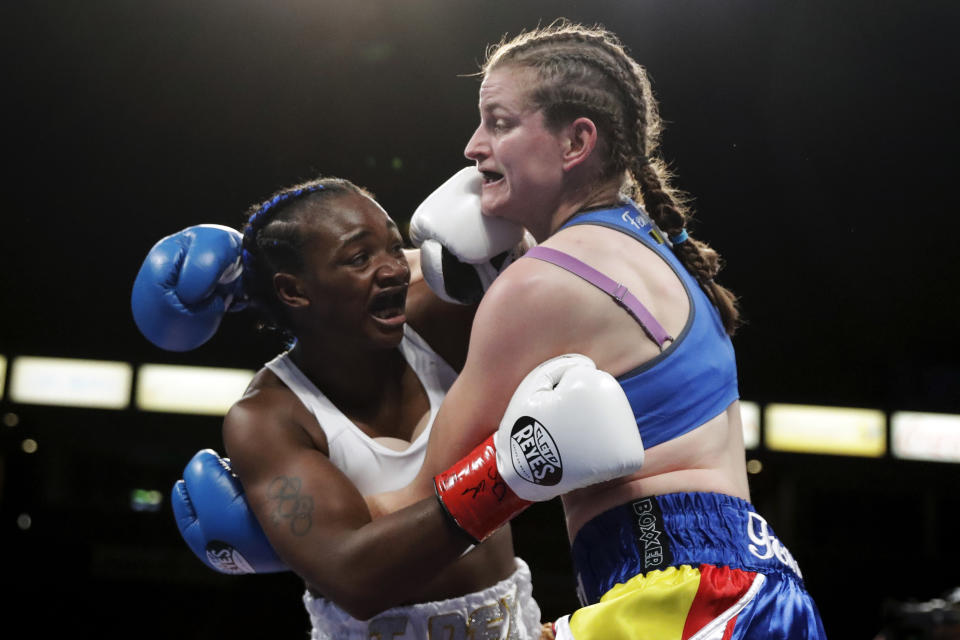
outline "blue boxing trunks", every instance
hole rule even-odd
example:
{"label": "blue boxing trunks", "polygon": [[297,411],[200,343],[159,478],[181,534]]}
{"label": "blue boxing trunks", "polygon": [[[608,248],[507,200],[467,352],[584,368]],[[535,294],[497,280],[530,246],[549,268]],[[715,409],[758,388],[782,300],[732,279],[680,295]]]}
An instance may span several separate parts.
{"label": "blue boxing trunks", "polygon": [[721,640],[822,639],[826,637],[817,608],[805,588],[797,563],[750,503],[735,497],[710,493],[680,493],[642,498],[602,513],[582,527],[572,544],[572,553],[583,608],[557,621],[557,639],[594,640]]}

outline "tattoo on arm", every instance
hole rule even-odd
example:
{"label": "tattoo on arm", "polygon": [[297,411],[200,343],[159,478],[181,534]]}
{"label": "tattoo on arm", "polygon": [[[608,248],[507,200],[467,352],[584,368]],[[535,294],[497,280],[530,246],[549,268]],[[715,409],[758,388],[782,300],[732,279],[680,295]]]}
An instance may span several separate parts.
{"label": "tattoo on arm", "polygon": [[289,524],[289,530],[296,536],[306,535],[312,527],[313,496],[301,495],[301,479],[296,477],[277,476],[268,487],[268,497],[274,504],[272,519],[275,524],[280,524],[286,520]]}

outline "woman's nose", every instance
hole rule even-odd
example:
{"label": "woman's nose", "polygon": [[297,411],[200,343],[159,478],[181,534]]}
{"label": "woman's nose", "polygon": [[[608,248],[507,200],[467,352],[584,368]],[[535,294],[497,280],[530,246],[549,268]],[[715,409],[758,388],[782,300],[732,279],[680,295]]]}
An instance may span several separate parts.
{"label": "woman's nose", "polygon": [[487,147],[482,126],[482,123],[475,131],[469,140],[464,150],[465,157],[470,160],[480,162],[487,154]]}

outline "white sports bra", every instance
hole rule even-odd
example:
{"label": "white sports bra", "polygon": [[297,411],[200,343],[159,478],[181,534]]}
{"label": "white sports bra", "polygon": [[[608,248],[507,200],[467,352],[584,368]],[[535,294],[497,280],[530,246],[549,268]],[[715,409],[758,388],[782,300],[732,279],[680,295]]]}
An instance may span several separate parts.
{"label": "white sports bra", "polygon": [[456,373],[409,325],[405,325],[404,334],[399,349],[426,391],[429,401],[430,413],[426,427],[406,449],[397,451],[378,443],[354,424],[309,380],[289,357],[289,352],[284,352],[266,364],[314,415],[326,435],[331,462],[351,479],[362,494],[367,495],[398,489],[409,484],[422,465],[431,428],[442,400],[456,377]]}

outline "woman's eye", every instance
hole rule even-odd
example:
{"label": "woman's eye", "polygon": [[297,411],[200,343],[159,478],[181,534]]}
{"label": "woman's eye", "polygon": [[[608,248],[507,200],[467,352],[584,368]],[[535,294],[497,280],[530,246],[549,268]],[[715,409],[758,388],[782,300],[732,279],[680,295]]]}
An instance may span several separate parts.
{"label": "woman's eye", "polygon": [[492,117],[486,118],[486,127],[490,130],[496,132],[501,132],[509,128],[508,123],[504,118],[496,117]]}

